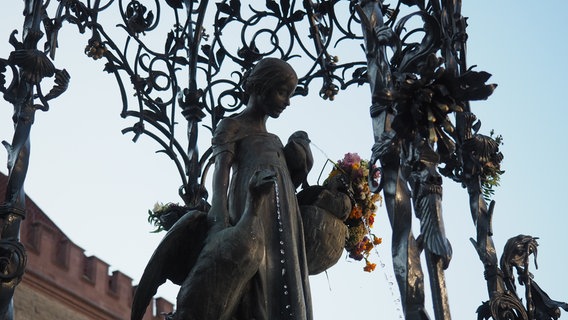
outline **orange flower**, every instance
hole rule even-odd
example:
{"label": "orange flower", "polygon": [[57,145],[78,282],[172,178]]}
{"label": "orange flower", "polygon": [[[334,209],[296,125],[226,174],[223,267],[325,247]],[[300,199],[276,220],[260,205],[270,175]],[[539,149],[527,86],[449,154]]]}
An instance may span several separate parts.
{"label": "orange flower", "polygon": [[373,237],[374,239],[373,238],[373,243],[374,245],[378,245],[382,243],[382,238],[377,237]]}
{"label": "orange flower", "polygon": [[357,163],[353,163],[352,165],[352,169],[355,171],[359,170],[360,168],[360,164],[358,161]]}
{"label": "orange flower", "polygon": [[364,267],[364,271],[369,272],[371,272],[375,270],[376,266],[376,264],[375,263],[371,263],[371,262],[367,260],[366,262],[366,266]]}
{"label": "orange flower", "polygon": [[359,206],[355,205],[353,207],[349,216],[349,219],[359,219],[361,218],[363,214],[362,210]]}

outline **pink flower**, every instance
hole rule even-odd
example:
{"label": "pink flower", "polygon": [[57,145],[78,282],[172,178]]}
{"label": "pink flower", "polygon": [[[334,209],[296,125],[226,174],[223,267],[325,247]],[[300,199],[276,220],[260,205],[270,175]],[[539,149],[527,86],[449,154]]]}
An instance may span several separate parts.
{"label": "pink flower", "polygon": [[351,166],[354,164],[359,164],[361,160],[360,156],[356,153],[348,153],[344,155],[343,163],[347,166]]}

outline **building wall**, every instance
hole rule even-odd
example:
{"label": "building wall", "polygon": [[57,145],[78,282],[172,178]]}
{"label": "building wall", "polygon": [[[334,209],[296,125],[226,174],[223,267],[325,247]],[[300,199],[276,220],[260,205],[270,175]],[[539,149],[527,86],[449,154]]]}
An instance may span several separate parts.
{"label": "building wall", "polygon": [[[27,257],[26,271],[14,294],[14,311],[16,320],[49,320],[54,319],[63,320],[130,320],[130,309],[135,288],[131,278],[119,271],[109,272],[109,264],[94,256],[86,256],[83,249],[70,240],[31,199],[26,198],[26,217],[22,223],[20,240],[26,249]],[[162,314],[173,311],[173,304],[158,297],[148,308],[143,320],[163,320]],[[7,177],[0,172],[0,197],[6,193]]]}
{"label": "building wall", "polygon": [[50,296],[39,291],[26,283],[21,283],[18,287],[14,295],[15,307],[14,313],[17,320],[59,320],[63,319],[70,320],[90,320],[91,318],[71,308],[66,304],[61,302],[57,296]]}

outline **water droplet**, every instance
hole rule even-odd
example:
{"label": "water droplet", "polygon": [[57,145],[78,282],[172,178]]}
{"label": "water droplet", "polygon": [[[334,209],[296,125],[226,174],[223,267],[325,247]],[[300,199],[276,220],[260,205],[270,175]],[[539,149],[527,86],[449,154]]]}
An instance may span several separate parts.
{"label": "water droplet", "polygon": [[284,291],[284,295],[288,295],[288,291]]}
{"label": "water droplet", "polygon": [[286,272],[286,270],[284,267],[282,270],[282,276],[284,276]]}
{"label": "water droplet", "polygon": [[290,305],[286,305],[286,309],[290,309],[292,307]]}

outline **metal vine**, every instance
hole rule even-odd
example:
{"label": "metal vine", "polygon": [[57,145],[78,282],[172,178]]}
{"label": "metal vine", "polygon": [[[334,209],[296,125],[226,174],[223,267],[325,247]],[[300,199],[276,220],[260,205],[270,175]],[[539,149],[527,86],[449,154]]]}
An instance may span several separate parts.
{"label": "metal vine", "polygon": [[[121,95],[121,116],[134,122],[122,131],[136,141],[142,134],[151,137],[174,163],[181,180],[179,193],[186,207],[205,210],[208,206],[205,182],[211,159],[211,149],[199,152],[200,134],[214,131],[220,119],[240,110],[247,100],[241,86],[244,75],[261,58],[270,56],[301,64],[296,95],[307,95],[315,86],[321,98],[332,100],[338,92],[354,85],[368,84],[371,91],[370,111],[375,139],[370,165],[380,162],[382,181],[373,191],[383,191],[393,231],[393,261],[407,319],[425,319],[424,292],[420,256],[423,248],[430,277],[436,319],[451,319],[443,271],[451,261],[452,248],[445,236],[441,211],[442,175],[460,183],[468,190],[472,217],[477,233],[472,242],[484,266],[490,300],[478,308],[479,319],[546,319],[559,317],[559,307],[568,310],[566,304],[547,299],[528,271],[528,255],[536,252],[536,237],[518,236],[506,249],[499,267],[493,243],[491,221],[495,202],[487,203],[483,193],[501,173],[499,143],[494,137],[479,134],[480,123],[470,109],[469,101],[487,99],[497,86],[486,83],[492,75],[469,67],[466,61],[467,23],[461,12],[461,0],[401,0],[389,5],[382,1],[360,0],[287,0],[244,3],[238,0],[224,0],[214,3],[204,0],[57,0],[25,0],[22,41],[15,40],[16,30],[8,40],[15,49],[7,59],[0,59],[0,88],[6,101],[14,106],[15,133],[11,144],[4,142],[8,152],[9,185],[0,212],[2,227],[0,249],[0,319],[12,319],[11,301],[13,293],[24,272],[26,256],[19,239],[19,225],[25,214],[23,186],[29,154],[29,134],[36,110],[48,111],[50,101],[66,91],[70,76],[64,69],[57,69],[52,62],[59,44],[58,33],[67,24],[75,26],[81,34],[89,34],[84,53],[93,59],[106,61],[104,71],[115,76]],[[358,43],[366,60],[337,57],[334,52],[339,44]],[[526,288],[525,306],[515,292],[514,282],[510,281],[513,265]],[[100,16],[112,10],[119,13],[119,22],[111,29],[99,21]],[[421,224],[419,237],[412,235],[410,220],[413,210]],[[40,82],[45,78],[53,78],[54,86],[44,95]],[[156,46],[156,35],[166,41]],[[45,35],[43,49],[36,48]],[[47,9],[55,7],[51,18]]]}

